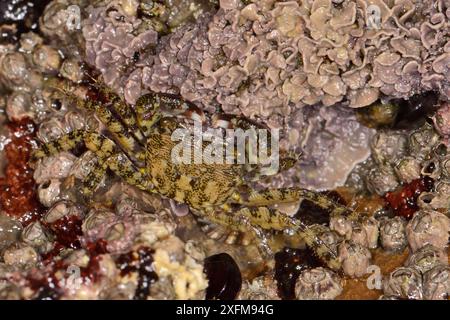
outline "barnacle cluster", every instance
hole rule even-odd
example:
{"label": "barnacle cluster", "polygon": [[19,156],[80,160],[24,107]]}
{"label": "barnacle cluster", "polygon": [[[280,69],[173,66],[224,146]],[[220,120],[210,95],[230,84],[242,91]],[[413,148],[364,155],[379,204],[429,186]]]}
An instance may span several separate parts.
{"label": "barnacle cluster", "polygon": [[[380,264],[382,285],[377,291],[366,287],[361,296],[384,299],[448,299],[450,291],[448,247],[450,227],[450,133],[449,34],[450,2],[445,0],[343,0],[261,1],[216,0],[52,0],[39,13],[34,27],[17,27],[17,21],[0,22],[0,93],[0,299],[329,299],[354,297],[353,281],[365,281],[382,256],[406,258],[388,270]],[[116,93],[132,106],[144,93],[155,92],[175,94],[208,113],[224,112],[244,117],[281,131],[280,149],[302,155],[295,167],[255,183],[255,189],[297,187],[322,191],[339,189],[322,194],[349,208],[351,215],[334,215],[309,200],[273,206],[292,219],[297,219],[317,236],[318,243],[332,252],[341,268],[333,271],[305,243],[292,237],[293,229],[269,233],[267,245],[277,253],[268,259],[257,250],[255,238],[194,217],[188,207],[137,189],[110,173],[102,178],[94,195],[89,200],[79,192],[91,170],[99,165],[97,154],[82,147],[46,157],[30,168],[29,156],[37,144],[50,142],[76,130],[101,132],[106,128],[93,113],[79,107],[55,81],[72,83],[69,89],[82,96],[81,87],[95,78],[96,85]]]}

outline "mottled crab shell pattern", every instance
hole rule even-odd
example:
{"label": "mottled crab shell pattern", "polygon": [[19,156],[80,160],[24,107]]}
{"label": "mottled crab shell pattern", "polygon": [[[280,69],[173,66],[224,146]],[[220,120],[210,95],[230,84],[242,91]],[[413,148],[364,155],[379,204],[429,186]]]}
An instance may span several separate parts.
{"label": "mottled crab shell pattern", "polygon": [[[207,124],[215,123],[220,126],[227,126],[231,123],[242,128],[254,128],[256,124],[242,117],[231,116],[225,121],[208,117],[193,104],[174,95],[157,93],[150,93],[139,98],[133,110],[115,94],[98,84],[78,90],[73,89],[72,92],[78,92],[82,97],[67,93],[71,83],[54,79],[52,83],[66,93],[76,104],[79,108],[94,112],[107,128],[110,138],[96,132],[83,129],[77,129],[41,146],[33,155],[33,161],[72,149],[81,142],[96,155],[98,161],[84,181],[83,193],[89,198],[97,187],[109,168],[128,183],[148,192],[156,193],[189,206],[195,214],[207,218],[210,222],[226,226],[236,231],[251,232],[261,240],[260,244],[265,254],[271,254],[265,235],[265,230],[292,230],[292,234],[298,235],[331,267],[337,269],[341,267],[336,251],[320,238],[323,230],[305,225],[300,221],[290,217],[273,207],[274,204],[295,202],[301,198],[310,200],[320,207],[330,211],[331,216],[346,215],[352,217],[351,211],[320,194],[299,188],[267,189],[260,191],[251,188],[243,178],[248,170],[248,166],[237,164],[199,164],[192,158],[192,164],[175,163],[172,159],[172,150],[176,145],[172,139],[172,133],[179,128],[184,128],[182,121],[190,116]],[[280,169],[290,168],[295,162],[295,158],[280,158]],[[50,205],[58,199],[48,199],[46,204]],[[172,110],[172,114],[167,115],[165,110]],[[251,169],[257,176],[259,170]],[[44,197],[48,192],[42,192]]]}

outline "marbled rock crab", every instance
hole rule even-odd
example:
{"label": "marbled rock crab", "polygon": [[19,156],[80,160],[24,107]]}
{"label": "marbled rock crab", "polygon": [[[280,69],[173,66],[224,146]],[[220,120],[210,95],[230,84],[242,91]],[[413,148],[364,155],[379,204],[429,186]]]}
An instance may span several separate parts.
{"label": "marbled rock crab", "polygon": [[[148,192],[156,193],[179,203],[188,205],[193,213],[214,223],[228,227],[236,231],[246,232],[251,231],[260,239],[261,247],[266,254],[270,252],[264,232],[270,230],[283,231],[291,235],[299,235],[330,268],[339,269],[341,265],[337,252],[320,239],[318,232],[314,225],[308,226],[278,210],[275,205],[306,199],[327,210],[334,216],[344,215],[353,216],[352,212],[347,208],[318,193],[298,188],[268,189],[259,191],[251,187],[246,179],[249,175],[256,178],[263,172],[263,168],[239,164],[194,164],[174,163],[171,153],[176,144],[171,137],[175,130],[184,126],[183,121],[189,118],[201,119],[204,126],[250,128],[258,125],[242,117],[210,115],[202,112],[193,104],[174,95],[159,93],[149,93],[140,97],[134,107],[129,106],[118,96],[97,83],[77,89],[66,82],[56,80],[53,85],[59,88],[75,102],[77,106],[94,112],[106,128],[104,134],[83,129],[73,131],[53,141],[41,145],[33,154],[32,161],[74,149],[80,142],[97,155],[98,163],[84,181],[83,194],[88,197],[93,193],[108,169],[124,179],[128,183]],[[290,168],[295,162],[295,158],[287,156],[280,160],[279,169]],[[166,109],[171,110],[171,115]]]}

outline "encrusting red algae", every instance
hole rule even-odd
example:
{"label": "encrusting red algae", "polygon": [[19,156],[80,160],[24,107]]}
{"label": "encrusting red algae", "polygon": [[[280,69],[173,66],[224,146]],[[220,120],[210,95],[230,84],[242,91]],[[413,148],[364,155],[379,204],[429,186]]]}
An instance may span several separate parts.
{"label": "encrusting red algae", "polygon": [[36,135],[36,127],[31,119],[27,118],[18,121],[14,121],[7,124],[9,131],[9,137],[11,141],[5,146],[5,152],[7,163],[5,170],[5,177],[0,178],[0,209],[8,215],[17,219],[25,226],[39,218],[44,211],[42,206],[37,199],[36,188],[36,184],[33,177],[33,171],[28,164],[32,148],[33,141]]}
{"label": "encrusting red algae", "polygon": [[392,192],[388,192],[384,197],[384,198],[389,205],[394,211],[398,215],[409,219],[419,208],[417,204],[417,199],[422,192],[428,192],[432,190],[434,183],[433,179],[427,177],[423,177],[410,182],[410,183],[400,187],[399,189]]}

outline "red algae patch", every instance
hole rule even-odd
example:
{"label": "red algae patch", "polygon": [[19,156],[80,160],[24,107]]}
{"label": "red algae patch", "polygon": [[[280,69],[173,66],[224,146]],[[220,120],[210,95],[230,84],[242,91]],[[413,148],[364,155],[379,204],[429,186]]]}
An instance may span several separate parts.
{"label": "red algae patch", "polygon": [[9,137],[10,142],[5,147],[5,152],[7,163],[4,174],[4,178],[0,178],[0,210],[19,221],[26,226],[29,223],[38,219],[44,211],[37,198],[35,182],[33,178],[33,170],[29,167],[28,163],[36,133],[36,127],[31,119],[26,118],[21,120],[8,123]]}
{"label": "red algae patch", "polygon": [[417,199],[422,192],[428,192],[432,190],[434,182],[431,178],[427,177],[422,177],[422,178],[415,180],[410,183],[400,187],[399,189],[392,192],[387,193],[384,197],[386,201],[393,210],[398,215],[409,219],[419,208],[417,204]]}

